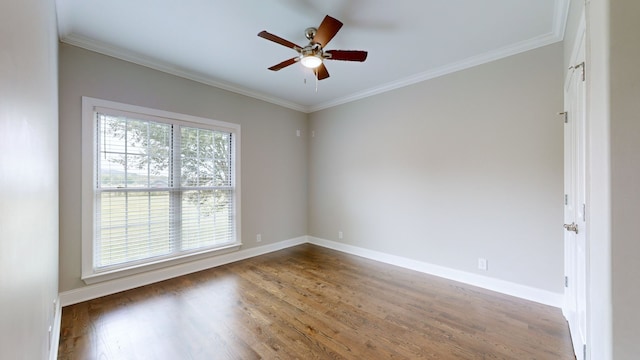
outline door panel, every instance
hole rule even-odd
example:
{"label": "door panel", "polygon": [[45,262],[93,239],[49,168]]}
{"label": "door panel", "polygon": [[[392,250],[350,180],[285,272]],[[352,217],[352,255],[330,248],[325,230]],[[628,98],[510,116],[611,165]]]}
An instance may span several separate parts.
{"label": "door panel", "polygon": [[584,35],[582,39],[571,73],[570,81],[566,89],[565,100],[565,106],[567,110],[567,122],[565,126],[564,142],[565,178],[565,208],[564,212],[565,232],[565,274],[567,278],[565,291],[564,312],[568,320],[577,360],[583,360],[585,356],[587,333],[587,269],[588,249],[586,229],[587,211],[586,186],[586,84],[584,76],[585,62]]}

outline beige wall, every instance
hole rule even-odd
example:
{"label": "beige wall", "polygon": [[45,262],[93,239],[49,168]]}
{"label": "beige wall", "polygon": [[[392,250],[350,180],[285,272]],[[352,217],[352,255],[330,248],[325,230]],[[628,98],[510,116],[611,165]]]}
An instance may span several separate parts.
{"label": "beige wall", "polygon": [[57,39],[54,2],[49,0],[0,1],[0,359],[44,359],[49,357],[49,327],[54,324],[54,303],[58,294],[58,110],[57,83]]}
{"label": "beige wall", "polygon": [[[307,181],[306,177],[307,143],[305,138],[307,127],[306,114],[205,85],[68,45],[60,46],[60,231],[60,292],[84,287],[81,279],[81,96],[87,96],[241,124],[242,237],[244,249],[256,246],[256,234],[262,233],[262,245],[307,235]],[[299,128],[302,136],[295,136]]]}
{"label": "beige wall", "polygon": [[638,230],[638,221],[640,214],[640,71],[638,67],[640,56],[640,1],[609,0],[610,8],[610,41],[609,45],[610,77],[611,182],[612,278],[613,320],[613,351],[614,359],[637,359],[640,352],[640,343],[638,339],[638,324],[640,324],[640,280],[640,234]]}
{"label": "beige wall", "polygon": [[[315,137],[310,140],[309,167],[309,234],[314,236],[460,270],[488,276],[558,293],[563,292],[563,234],[561,224],[563,216],[563,123],[556,114],[563,109],[563,44],[556,44],[397,90],[311,114],[309,131],[315,131]],[[489,272],[481,272],[476,268],[479,256],[489,260]],[[343,231],[344,239],[338,240],[338,231]]]}

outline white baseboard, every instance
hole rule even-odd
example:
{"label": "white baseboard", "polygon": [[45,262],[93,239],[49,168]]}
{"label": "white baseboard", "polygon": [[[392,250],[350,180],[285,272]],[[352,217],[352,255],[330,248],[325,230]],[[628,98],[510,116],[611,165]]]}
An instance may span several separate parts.
{"label": "white baseboard", "polygon": [[108,295],[142,286],[215,267],[265,254],[298,245],[303,244],[307,242],[307,236],[301,237],[239,251],[209,258],[202,259],[169,267],[93,284],[76,289],[60,293],[60,302],[63,307]]}
{"label": "white baseboard", "polygon": [[479,275],[402,257],[324,239],[308,236],[300,237],[271,244],[177,265],[164,269],[160,269],[123,278],[111,280],[60,293],[60,299],[59,304],[63,307],[172,278],[253,257],[280,250],[301,244],[308,243],[393,265],[448,279],[528,300],[555,307],[562,308],[563,302],[563,294],[556,293],[494,278]]}
{"label": "white baseboard", "polygon": [[509,295],[524,299],[559,308],[562,308],[563,300],[563,294],[556,293],[494,278],[479,275],[436,265],[354,246],[324,239],[308,236],[308,242],[312,244],[359,256],[373,260],[409,269],[463,283]]}
{"label": "white baseboard", "polygon": [[58,359],[58,352],[60,336],[61,328],[62,308],[60,300],[60,296],[56,300],[54,308],[54,317],[50,337],[50,341],[49,350],[50,348],[49,360],[54,360]]}

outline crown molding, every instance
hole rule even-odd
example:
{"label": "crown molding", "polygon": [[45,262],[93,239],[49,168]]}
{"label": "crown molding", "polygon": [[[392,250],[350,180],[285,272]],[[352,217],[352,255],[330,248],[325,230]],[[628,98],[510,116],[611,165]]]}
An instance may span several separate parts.
{"label": "crown molding", "polygon": [[[311,113],[362,99],[415,84],[421,82],[487,63],[558,42],[563,41],[569,9],[570,0],[555,0],[552,32],[509,46],[420,73],[395,81],[316,105],[306,106],[266,94],[214,79],[206,75],[179,68],[167,63],[139,54],[113,46],[97,42],[87,38],[72,34],[72,30],[59,25],[65,21],[58,21],[58,30],[61,42],[123,60],[225,90],[305,113]],[[66,6],[66,1],[57,0],[57,12],[58,20],[67,17],[70,10]]]}
{"label": "crown molding", "polygon": [[56,0],[55,5],[57,21],[57,27],[59,39],[62,41],[62,34],[71,34],[72,30],[69,25],[68,21],[65,20],[71,18],[71,9],[69,1],[61,0]]}
{"label": "crown molding", "polygon": [[553,23],[552,32],[506,47],[472,57],[436,68],[376,87],[328,102],[321,104],[309,107],[310,112],[318,111],[362,99],[379,94],[398,89],[428,80],[484,64],[531,50],[562,41],[564,37],[569,8],[570,0],[555,0],[554,22]]}
{"label": "crown molding", "polygon": [[554,20],[553,27],[553,34],[558,37],[560,41],[564,40],[569,13],[571,0],[555,0]]}
{"label": "crown molding", "polygon": [[313,112],[333,107],[358,100],[405,87],[418,83],[491,62],[561,41],[553,34],[549,34],[507,47],[452,63],[420,73],[376,87],[325,103],[310,107],[310,112]]}
{"label": "crown molding", "polygon": [[308,112],[308,107],[262,93],[254,91],[231,84],[217,80],[202,74],[177,67],[168,63],[113,46],[102,43],[74,34],[70,34],[60,38],[61,42],[105,55],[146,67],[180,77],[239,94],[302,112]]}

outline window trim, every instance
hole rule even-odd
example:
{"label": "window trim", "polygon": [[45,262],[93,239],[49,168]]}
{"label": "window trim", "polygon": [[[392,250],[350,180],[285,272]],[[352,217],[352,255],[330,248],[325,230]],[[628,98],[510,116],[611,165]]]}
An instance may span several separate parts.
{"label": "window trim", "polygon": [[[82,96],[82,192],[81,245],[82,270],[81,279],[88,284],[119,278],[194,261],[239,250],[242,245],[241,240],[241,199],[240,152],[241,146],[240,125],[221,121],[122,103]],[[236,237],[234,243],[211,249],[206,249],[172,257],[105,271],[95,272],[93,266],[95,211],[94,182],[97,173],[96,163],[97,144],[94,140],[97,129],[96,113],[99,108],[112,110],[116,113],[121,112],[140,114],[140,118],[158,117],[165,118],[188,125],[202,125],[233,133],[235,145],[232,153],[233,175],[235,185],[234,200],[235,231]]]}

